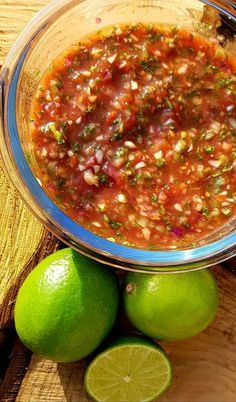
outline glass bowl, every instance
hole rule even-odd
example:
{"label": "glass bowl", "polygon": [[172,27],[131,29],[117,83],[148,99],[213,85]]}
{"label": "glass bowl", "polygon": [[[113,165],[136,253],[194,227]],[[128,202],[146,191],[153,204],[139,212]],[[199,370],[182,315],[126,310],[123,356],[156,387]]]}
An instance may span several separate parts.
{"label": "glass bowl", "polygon": [[33,163],[28,162],[33,159],[30,137],[29,116],[31,101],[41,77],[51,63],[58,55],[78,41],[80,37],[112,24],[137,22],[179,25],[186,29],[200,33],[209,38],[214,38],[231,52],[235,52],[236,14],[233,1],[181,0],[108,0],[56,0],[35,16],[24,30],[9,54],[1,73],[1,98],[2,134],[0,140],[1,153],[7,171],[16,188],[28,206],[47,228],[66,243],[84,254],[101,262],[115,267],[142,272],[173,273],[203,268],[227,259],[236,254],[236,242],[235,219],[212,236],[199,243],[195,248],[172,251],[151,251],[122,246],[95,235],[79,225],[58,208],[44,191],[37,179]]}

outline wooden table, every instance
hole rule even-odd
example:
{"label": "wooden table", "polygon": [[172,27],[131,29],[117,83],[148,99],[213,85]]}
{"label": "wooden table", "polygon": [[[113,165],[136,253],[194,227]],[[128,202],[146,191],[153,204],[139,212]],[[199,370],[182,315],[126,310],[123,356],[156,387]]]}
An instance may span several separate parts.
{"label": "wooden table", "polygon": [[[40,259],[58,248],[59,242],[43,228],[22,203],[9,181],[0,160],[0,199],[2,207],[0,213],[0,231],[1,235],[0,250],[0,402],[48,402],[87,402],[88,400],[82,386],[85,361],[66,365],[53,363],[33,355],[22,346],[15,336],[13,325],[13,307],[17,291],[24,278]],[[222,265],[214,268],[220,290],[220,305],[216,321],[211,327],[196,337],[187,341],[163,345],[169,354],[174,366],[174,378],[172,387],[159,401],[164,402],[236,402],[236,299],[234,294],[236,287],[236,276]],[[48,0],[0,0],[0,66],[10,47],[31,16],[44,5],[48,4]],[[121,328],[127,325],[120,324]]]}

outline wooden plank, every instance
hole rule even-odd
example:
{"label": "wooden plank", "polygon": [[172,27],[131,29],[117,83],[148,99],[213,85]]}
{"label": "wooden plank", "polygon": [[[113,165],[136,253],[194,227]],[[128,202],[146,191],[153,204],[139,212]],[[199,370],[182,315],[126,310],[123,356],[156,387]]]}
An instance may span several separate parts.
{"label": "wooden plank", "polygon": [[[159,401],[162,402],[236,402],[236,325],[235,321],[236,301],[234,296],[236,284],[236,276],[219,267],[215,267],[214,271],[218,280],[220,291],[220,305],[216,321],[207,330],[190,340],[173,343],[163,343],[163,346],[167,351],[173,363],[174,369],[173,385]],[[84,391],[82,386],[85,361],[64,365],[51,362],[34,355],[22,384],[16,402],[44,402],[48,401],[57,402],[88,402],[89,400]]]}
{"label": "wooden plank", "polygon": [[[0,200],[1,204],[0,215],[0,231],[1,235],[0,250],[0,381],[10,361],[8,373],[3,382],[0,392],[0,401],[5,393],[8,401],[14,401],[25,371],[26,363],[32,354],[21,347],[21,353],[18,348],[14,348],[9,360],[9,354],[14,342],[15,335],[13,329],[13,310],[15,298],[19,287],[27,274],[38,262],[41,259],[58,248],[59,241],[51,235],[26,207],[13,187],[4,169],[1,157],[0,160]],[[0,67],[4,58],[10,47],[26,23],[35,12],[48,2],[44,0],[35,2],[4,1],[0,0]],[[14,22],[12,20],[14,12]]]}
{"label": "wooden plank", "polygon": [[0,398],[1,402],[14,402],[18,393],[22,380],[26,371],[31,358],[32,353],[28,350],[21,344],[19,340],[16,340],[15,344],[10,356],[10,363],[2,384],[0,390]]}
{"label": "wooden plank", "polygon": [[[20,199],[19,196],[11,184],[0,158],[0,200],[1,204],[0,215],[0,231],[1,235],[0,250],[0,331],[11,323],[12,315],[12,310],[17,290],[23,277],[21,274],[26,274],[46,252],[52,251],[57,242],[52,236],[48,236],[48,232],[44,228],[40,222],[32,215]],[[11,1],[4,1],[0,0],[0,64],[6,53],[18,34],[29,19],[37,10],[47,3],[45,0],[28,2]],[[14,24],[11,18],[14,9]],[[45,244],[40,248],[42,242]]]}
{"label": "wooden plank", "polygon": [[21,31],[32,16],[34,14],[44,6],[50,2],[47,0],[30,0],[26,1],[8,0],[1,0],[0,3],[0,65],[1,65],[9,50],[11,46],[14,42]]}
{"label": "wooden plank", "polygon": [[[26,228],[25,227],[26,218],[30,224],[30,220],[27,215],[22,217],[18,220],[19,227],[22,228],[22,239],[18,241],[19,249],[18,251],[16,242],[12,247],[11,252],[6,253],[6,255],[12,255],[11,260],[11,264],[8,270],[3,270],[2,260],[0,267],[0,272],[3,280],[1,285],[0,298],[1,302],[0,307],[0,330],[10,326],[13,318],[13,312],[14,304],[17,292],[23,281],[27,275],[37,264],[42,259],[49,254],[57,250],[59,245],[59,240],[57,239],[51,234],[45,230],[43,230],[43,236],[40,236],[39,243],[34,240],[34,231],[30,225],[30,229]],[[27,247],[27,243],[31,253],[29,253],[30,260],[27,262],[23,253]],[[14,231],[20,235],[14,226]],[[26,243],[21,244],[22,240]],[[15,250],[15,256],[12,254]],[[22,224],[23,217],[24,219]],[[29,243],[30,238],[30,245]]]}

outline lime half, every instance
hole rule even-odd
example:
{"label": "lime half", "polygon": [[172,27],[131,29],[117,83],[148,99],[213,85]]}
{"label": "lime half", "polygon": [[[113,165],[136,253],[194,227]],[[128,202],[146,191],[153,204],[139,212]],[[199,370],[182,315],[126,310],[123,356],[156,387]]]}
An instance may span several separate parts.
{"label": "lime half", "polygon": [[171,382],[172,372],[170,361],[164,351],[155,343],[147,339],[134,336],[136,337],[127,337],[121,338],[112,343],[109,347],[95,358],[88,367],[85,374],[85,387],[89,395],[98,402],[146,402],[151,401],[159,397],[169,386]]}

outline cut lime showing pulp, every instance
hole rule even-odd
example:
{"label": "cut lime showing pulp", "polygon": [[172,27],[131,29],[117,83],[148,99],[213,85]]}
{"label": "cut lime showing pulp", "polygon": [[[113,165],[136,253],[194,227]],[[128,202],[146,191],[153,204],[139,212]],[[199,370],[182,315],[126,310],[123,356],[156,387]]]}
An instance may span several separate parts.
{"label": "cut lime showing pulp", "polygon": [[86,371],[85,378],[85,387],[89,395],[97,402],[145,402],[152,401],[160,396],[169,386],[171,382],[172,372],[170,361],[164,351],[158,345],[151,341],[144,338],[134,337],[129,337],[121,338],[111,345],[91,362]]}

